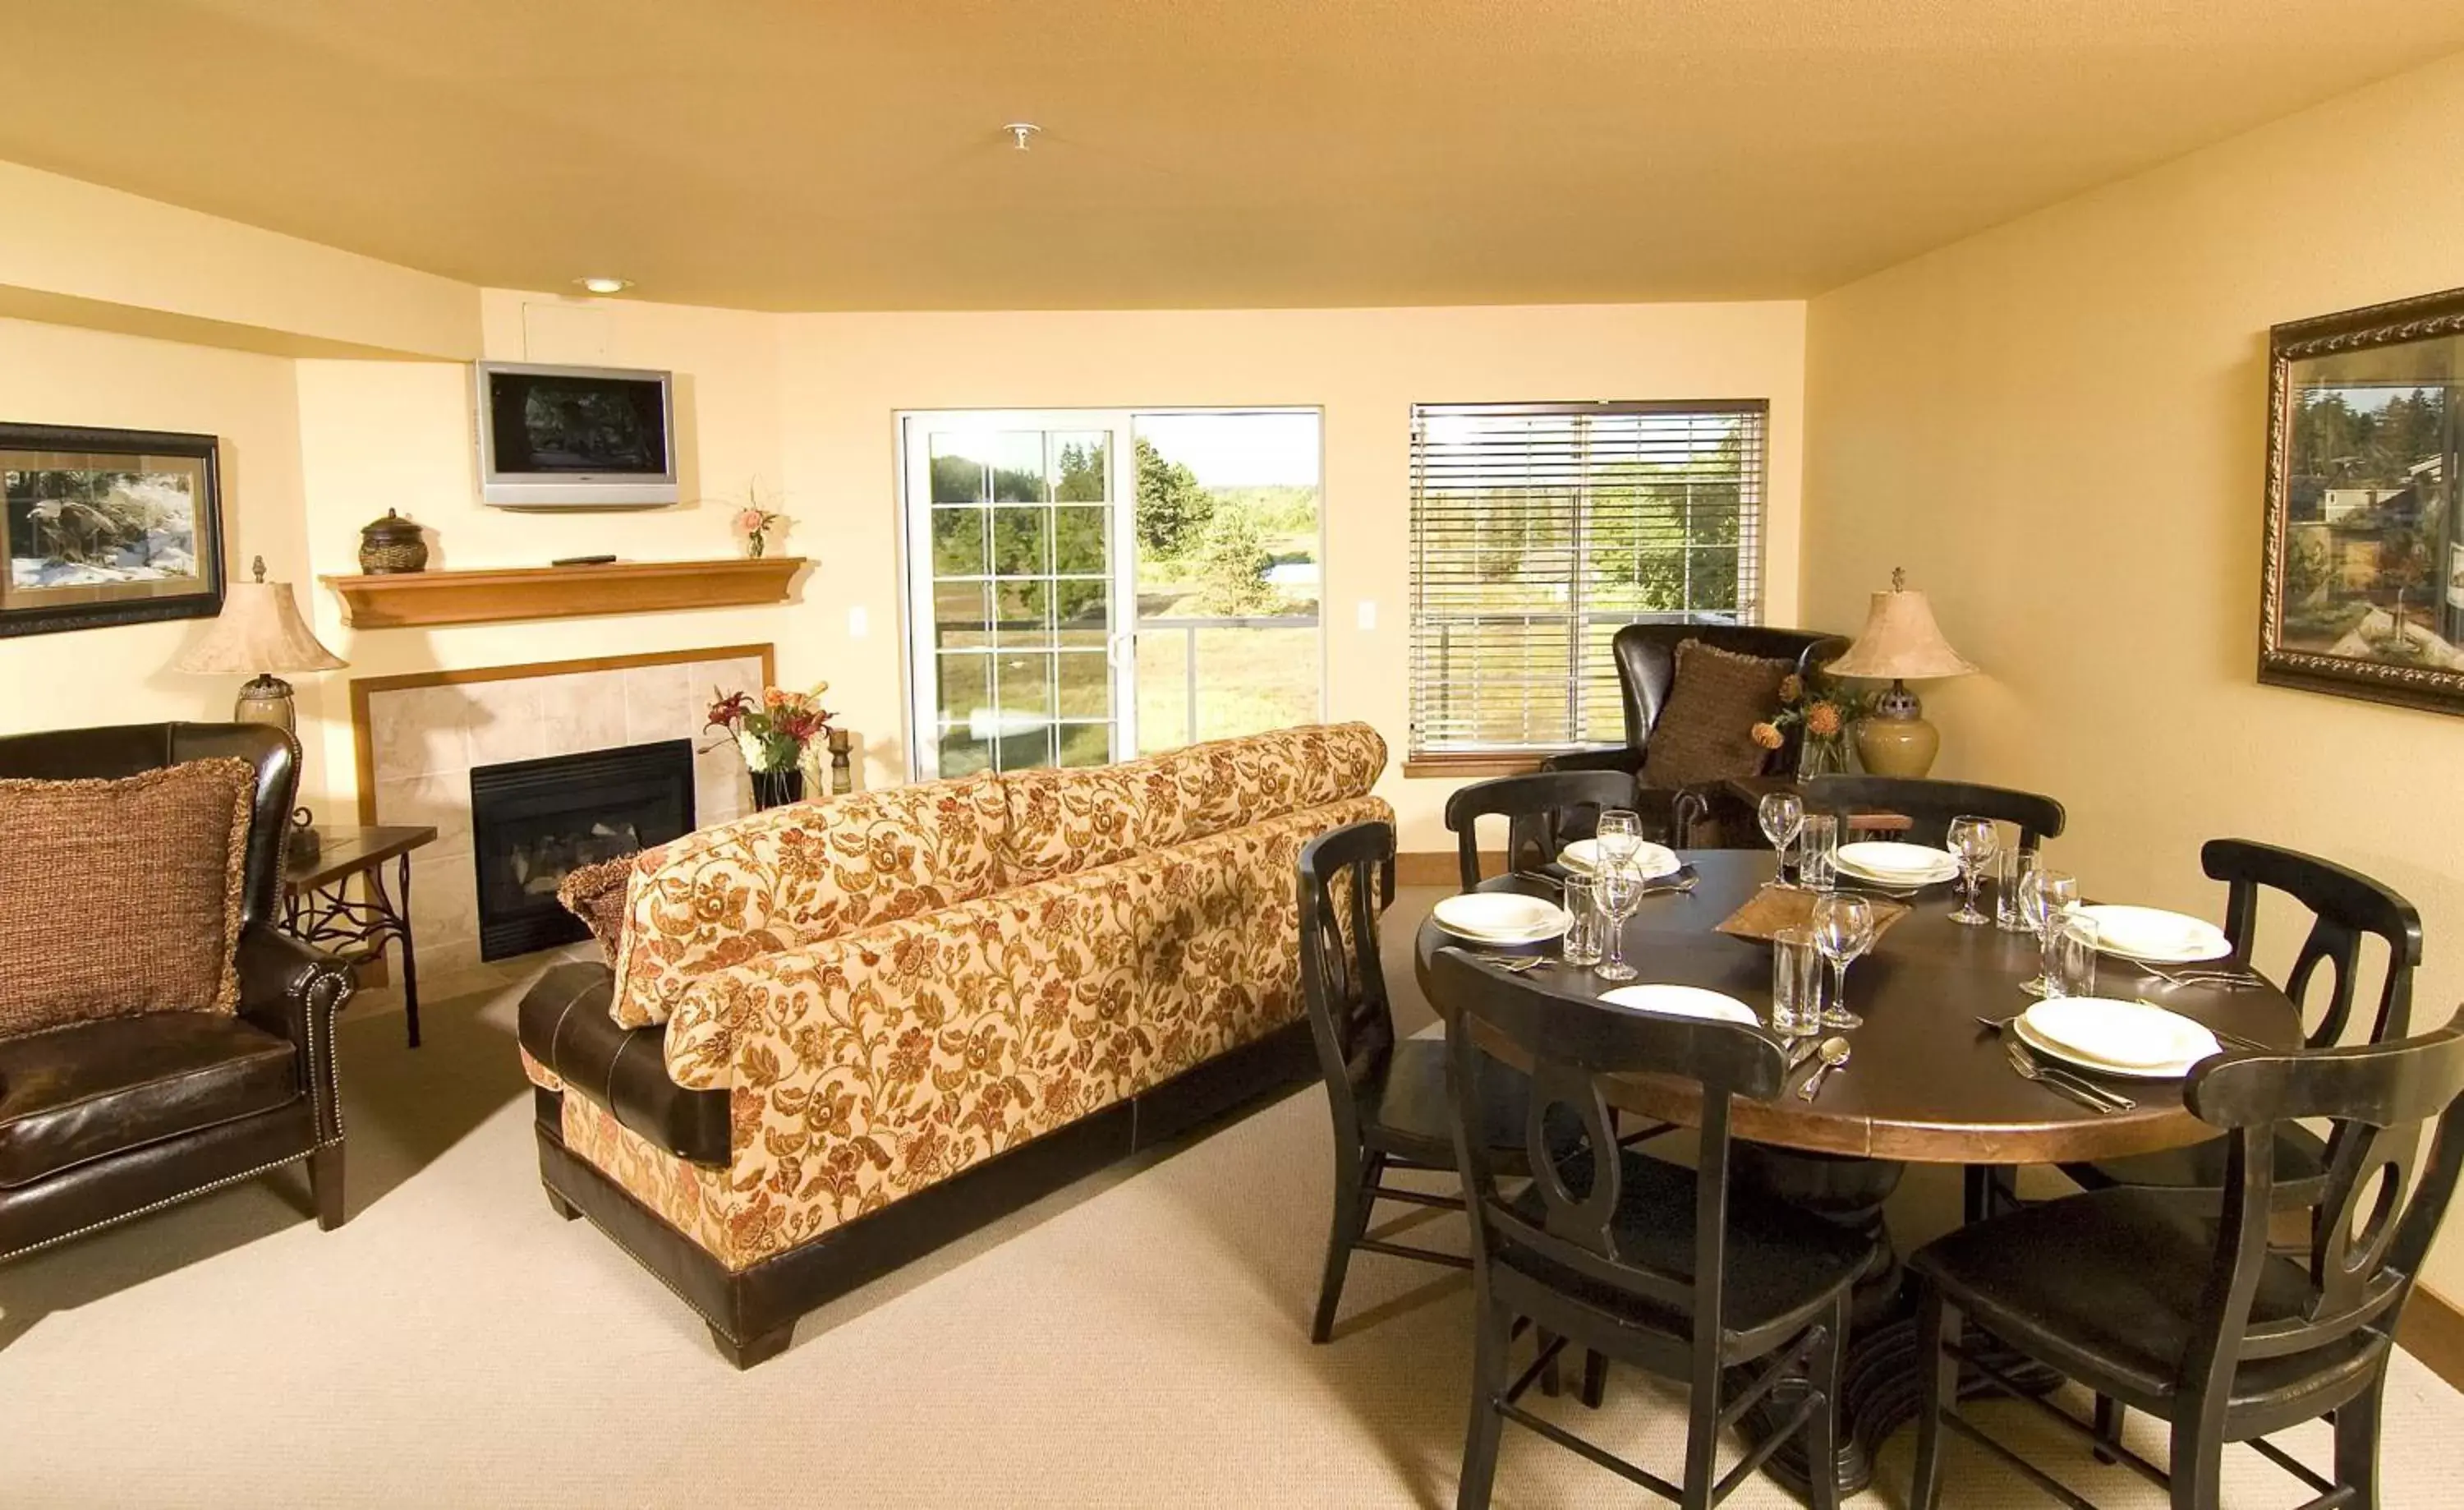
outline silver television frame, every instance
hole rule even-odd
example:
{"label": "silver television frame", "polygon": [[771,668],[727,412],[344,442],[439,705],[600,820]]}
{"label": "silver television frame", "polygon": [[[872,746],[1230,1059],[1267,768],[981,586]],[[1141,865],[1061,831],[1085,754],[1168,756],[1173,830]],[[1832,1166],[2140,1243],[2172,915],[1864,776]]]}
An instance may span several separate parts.
{"label": "silver television frame", "polygon": [[[483,361],[473,364],[474,428],[477,439],[483,502],[511,509],[625,509],[667,506],[679,502],[673,378],[671,371],[525,363]],[[490,378],[498,373],[534,376],[583,377],[657,383],[660,393],[668,466],[663,473],[505,473],[498,470],[491,415]]]}

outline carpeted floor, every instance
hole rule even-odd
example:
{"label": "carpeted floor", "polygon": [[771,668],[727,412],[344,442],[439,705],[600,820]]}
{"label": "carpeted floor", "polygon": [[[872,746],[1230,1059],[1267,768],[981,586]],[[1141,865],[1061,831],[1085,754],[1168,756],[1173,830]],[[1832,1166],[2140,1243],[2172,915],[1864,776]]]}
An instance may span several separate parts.
{"label": "carpeted floor", "polygon": [[[1373,1256],[1355,1258],[1341,1334],[1329,1347],[1306,1343],[1328,1210],[1327,1121],[1320,1092],[1299,1092],[1157,1159],[1095,1177],[806,1320],[786,1356],[742,1376],[718,1362],[694,1316],[588,1225],[556,1220],[540,1198],[512,1032],[513,993],[431,1005],[427,1048],[406,1051],[399,1017],[358,1008],[342,1035],[353,1182],[350,1224],[325,1235],[303,1216],[293,1186],[261,1181],[0,1271],[0,1504],[230,1505],[1441,1506],[1452,1503],[1468,1379],[1466,1279]],[[2389,1388],[2388,1506],[2464,1506],[2441,1443],[2464,1428],[2464,1399],[2407,1357]],[[1672,1472],[1683,1429],[1671,1388],[1620,1372],[1597,1415],[1563,1401],[1543,1406],[1608,1447]],[[1642,1503],[1641,1494],[1529,1433],[1507,1432],[1497,1502],[1530,1507]],[[2008,1417],[2071,1484],[2114,1510],[2164,1502],[2140,1481]],[[1972,1449],[1954,1447],[1949,1504],[1987,1510],[2046,1502]],[[2288,1506],[2307,1497],[2252,1454],[2236,1452],[2230,1505]],[[1903,1502],[1908,1433],[1901,1433],[1862,1505]],[[1729,1501],[1744,1508],[1795,1503],[1765,1480]],[[2314,1426],[2289,1438],[2305,1458],[2322,1460],[2325,1433]],[[1415,1236],[1458,1243],[1459,1219],[1440,1216]]]}

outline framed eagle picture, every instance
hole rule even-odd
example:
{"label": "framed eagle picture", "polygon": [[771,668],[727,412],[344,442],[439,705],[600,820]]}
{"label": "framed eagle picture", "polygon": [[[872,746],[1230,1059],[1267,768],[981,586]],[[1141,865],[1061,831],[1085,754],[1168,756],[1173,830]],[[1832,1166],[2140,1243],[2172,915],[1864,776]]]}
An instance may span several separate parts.
{"label": "framed eagle picture", "polygon": [[225,588],[217,438],[201,434],[0,423],[0,637],[219,614]]}

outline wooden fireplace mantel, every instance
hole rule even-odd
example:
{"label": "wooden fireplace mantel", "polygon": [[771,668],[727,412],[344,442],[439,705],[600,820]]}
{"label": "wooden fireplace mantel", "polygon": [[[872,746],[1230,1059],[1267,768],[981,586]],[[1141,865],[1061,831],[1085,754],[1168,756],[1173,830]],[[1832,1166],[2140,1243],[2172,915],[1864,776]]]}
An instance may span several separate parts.
{"label": "wooden fireplace mantel", "polygon": [[356,629],[408,628],[759,605],[784,601],[804,557],[759,558],[456,571],[324,575],[319,579],[341,599],[344,623]]}

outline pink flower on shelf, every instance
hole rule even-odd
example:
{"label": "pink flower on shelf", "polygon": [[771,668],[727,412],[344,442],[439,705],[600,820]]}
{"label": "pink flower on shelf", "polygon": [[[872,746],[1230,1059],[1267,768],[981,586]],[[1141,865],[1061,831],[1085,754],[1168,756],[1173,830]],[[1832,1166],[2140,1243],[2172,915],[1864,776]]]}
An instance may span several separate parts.
{"label": "pink flower on shelf", "polygon": [[759,508],[748,507],[739,511],[734,522],[739,533],[751,534],[763,530],[773,517]]}

